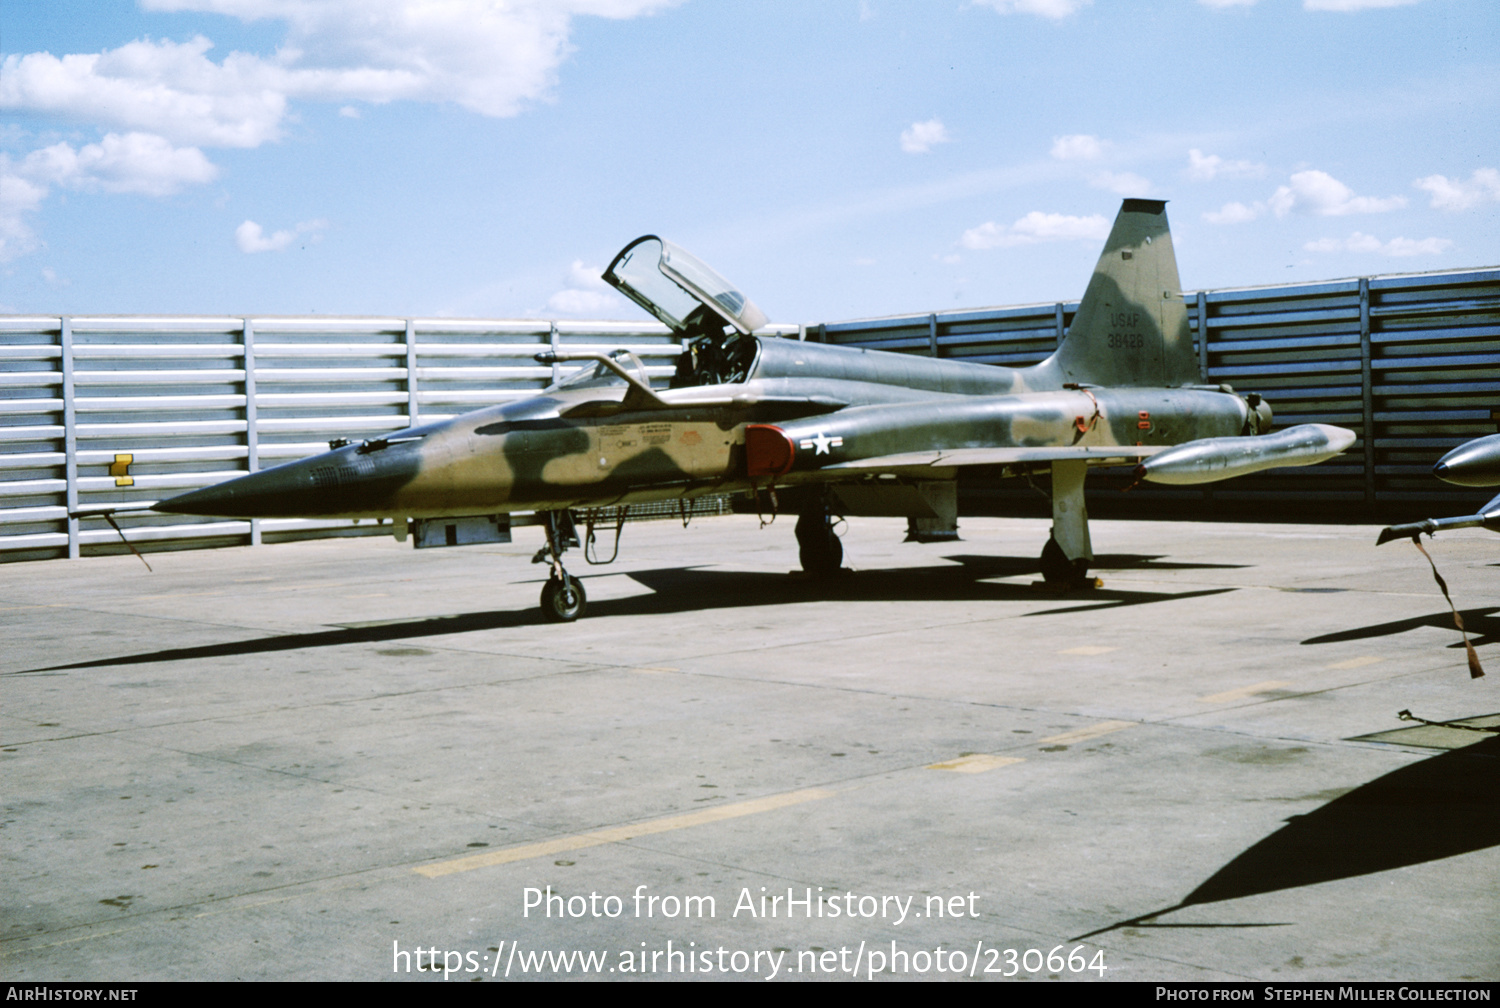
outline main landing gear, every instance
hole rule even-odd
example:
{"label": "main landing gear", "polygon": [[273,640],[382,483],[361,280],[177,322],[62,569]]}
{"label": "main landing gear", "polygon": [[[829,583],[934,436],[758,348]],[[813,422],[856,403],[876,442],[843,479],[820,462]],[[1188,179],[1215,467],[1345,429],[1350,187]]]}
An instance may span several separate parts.
{"label": "main landing gear", "polygon": [[552,622],[573,622],[583,615],[586,605],[586,593],[580,580],[566,572],[561,561],[562,555],[569,546],[577,546],[579,542],[570,511],[551,511],[546,513],[544,527],[547,543],[533,558],[533,563],[548,563],[552,571],[541,592],[540,603],[544,618]]}
{"label": "main landing gear", "polygon": [[1088,464],[1083,460],[1064,460],[1051,463],[1052,530],[1040,557],[1040,565],[1043,582],[1039,585],[1050,591],[1064,591],[1099,587],[1101,583],[1087,574],[1093,559],[1083,488]]}
{"label": "main landing gear", "polygon": [[807,574],[814,577],[829,577],[841,572],[843,555],[842,544],[834,530],[826,496],[819,495],[803,507],[795,526],[801,564]]}

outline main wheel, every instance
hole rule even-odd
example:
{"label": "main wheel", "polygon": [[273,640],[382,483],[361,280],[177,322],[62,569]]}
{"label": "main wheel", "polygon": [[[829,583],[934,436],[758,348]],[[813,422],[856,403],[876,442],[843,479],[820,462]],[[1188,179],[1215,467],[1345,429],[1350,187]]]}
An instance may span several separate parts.
{"label": "main wheel", "polygon": [[541,606],[544,617],[550,622],[572,622],[579,618],[584,612],[586,604],[586,594],[580,581],[569,574],[564,580],[551,576],[541,591]]}
{"label": "main wheel", "polygon": [[804,571],[814,576],[827,576],[841,571],[843,554],[842,545],[826,515],[821,509],[815,509],[799,516],[795,531],[799,546],[799,557]]}
{"label": "main wheel", "polygon": [[1041,554],[1040,561],[1041,573],[1046,584],[1061,587],[1075,587],[1084,584],[1088,579],[1089,564],[1086,559],[1073,560],[1068,558],[1054,537],[1050,536]]}

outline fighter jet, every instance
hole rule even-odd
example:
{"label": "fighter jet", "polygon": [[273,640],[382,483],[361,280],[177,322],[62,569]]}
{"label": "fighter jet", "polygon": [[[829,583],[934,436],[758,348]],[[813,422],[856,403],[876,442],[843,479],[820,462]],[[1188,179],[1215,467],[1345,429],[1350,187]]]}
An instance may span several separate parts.
{"label": "fighter jet", "polygon": [[534,512],[547,537],[535,560],[551,567],[540,601],[547,619],[571,622],[586,609],[584,585],[563,567],[564,551],[576,542],[573,517],[583,509],[745,492],[797,509],[796,535],[804,568],[816,576],[841,571],[842,551],[832,516],[906,515],[919,539],[956,536],[958,470],[982,464],[1012,475],[1050,473],[1053,527],[1040,559],[1044,581],[1065,588],[1094,584],[1087,572],[1093,557],[1083,490],[1089,466],[1136,463],[1139,479],[1196,484],[1275,467],[1310,464],[1334,456],[1355,440],[1350,430],[1310,423],[1270,435],[1272,411],[1261,397],[1202,382],[1162,200],[1125,199],[1067,336],[1050,358],[1030,368],[1012,368],[757,336],[767,317],[734,286],[681,248],[652,234],[638,239],[615,256],[603,278],[675,331],[684,346],[668,388],[656,388],[634,355],[561,351],[537,356],[539,362],[583,365],[535,396],[377,437],[158,502],[158,511],[239,518],[301,517],[391,519],[396,535],[422,546],[508,540],[510,513]]}
{"label": "fighter jet", "polygon": [[[1500,486],[1500,433],[1471,440],[1445,454],[1434,467],[1433,472],[1440,479],[1457,485],[1475,487]],[[1377,545],[1396,539],[1417,537],[1423,533],[1430,535],[1438,530],[1472,527],[1481,527],[1500,532],[1500,496],[1496,496],[1472,515],[1448,518],[1431,519],[1388,527],[1379,533]]]}

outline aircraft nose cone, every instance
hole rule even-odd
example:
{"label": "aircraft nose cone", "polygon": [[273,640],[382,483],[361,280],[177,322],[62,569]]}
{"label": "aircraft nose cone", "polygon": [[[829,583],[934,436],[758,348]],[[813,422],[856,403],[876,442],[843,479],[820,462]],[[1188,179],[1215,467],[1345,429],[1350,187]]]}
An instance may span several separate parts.
{"label": "aircraft nose cone", "polygon": [[240,518],[355,517],[387,513],[394,493],[417,471],[415,454],[393,447],[363,455],[350,446],[185,493],[156,504],[155,509],[162,512]]}
{"label": "aircraft nose cone", "polygon": [[1456,448],[1444,456],[1433,469],[1434,475],[1445,481],[1459,485],[1477,487],[1500,485],[1500,433],[1474,440]]}
{"label": "aircraft nose cone", "polygon": [[156,505],[155,510],[174,513],[246,518],[291,516],[308,513],[309,474],[298,462],[229,480],[173,497]]}

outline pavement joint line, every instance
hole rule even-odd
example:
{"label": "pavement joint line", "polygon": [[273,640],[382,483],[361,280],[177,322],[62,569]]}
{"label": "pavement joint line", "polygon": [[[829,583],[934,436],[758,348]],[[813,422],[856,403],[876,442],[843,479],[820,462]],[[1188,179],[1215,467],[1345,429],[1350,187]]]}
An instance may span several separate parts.
{"label": "pavement joint line", "polygon": [[412,870],[426,877],[432,878],[544,856],[625,841],[644,836],[718,822],[792,806],[834,796],[839,792],[826,788],[808,788],[690,812],[671,815],[630,825],[610,827],[581,834],[573,834],[417,867]]}
{"label": "pavement joint line", "polygon": [[[357,869],[320,879],[304,880],[256,891],[218,896],[186,903],[146,910],[129,916],[130,924],[103,932],[93,931],[81,935],[33,945],[21,945],[29,936],[11,939],[0,939],[0,957],[17,955],[95,939],[101,939],[151,926],[160,915],[176,913],[193,907],[217,904],[230,904],[217,909],[204,911],[191,916],[198,918],[260,907],[290,900],[341,891],[369,884],[366,875],[399,872],[400,866],[383,865]],[[284,896],[247,903],[238,902],[257,894],[292,888],[301,890]],[[61,930],[89,929],[101,926],[104,922],[84,922],[68,926]],[[342,884],[325,885],[331,880]]]}
{"label": "pavement joint line", "polygon": [[[453,689],[466,689],[540,680],[556,676],[603,670],[599,668],[586,668],[517,678],[441,686],[424,689],[378,694],[355,698],[331,699],[298,706],[283,705],[240,712],[216,714],[208,717],[78,732],[66,735],[27,740],[16,744],[29,744],[114,735],[187,725],[256,718],[288,711],[305,711],[325,707],[336,707],[382,700],[438,693]],[[17,720],[35,725],[18,715],[10,715]],[[60,675],[64,672],[34,674]],[[0,744],[11,744],[4,740],[0,738]]]}

